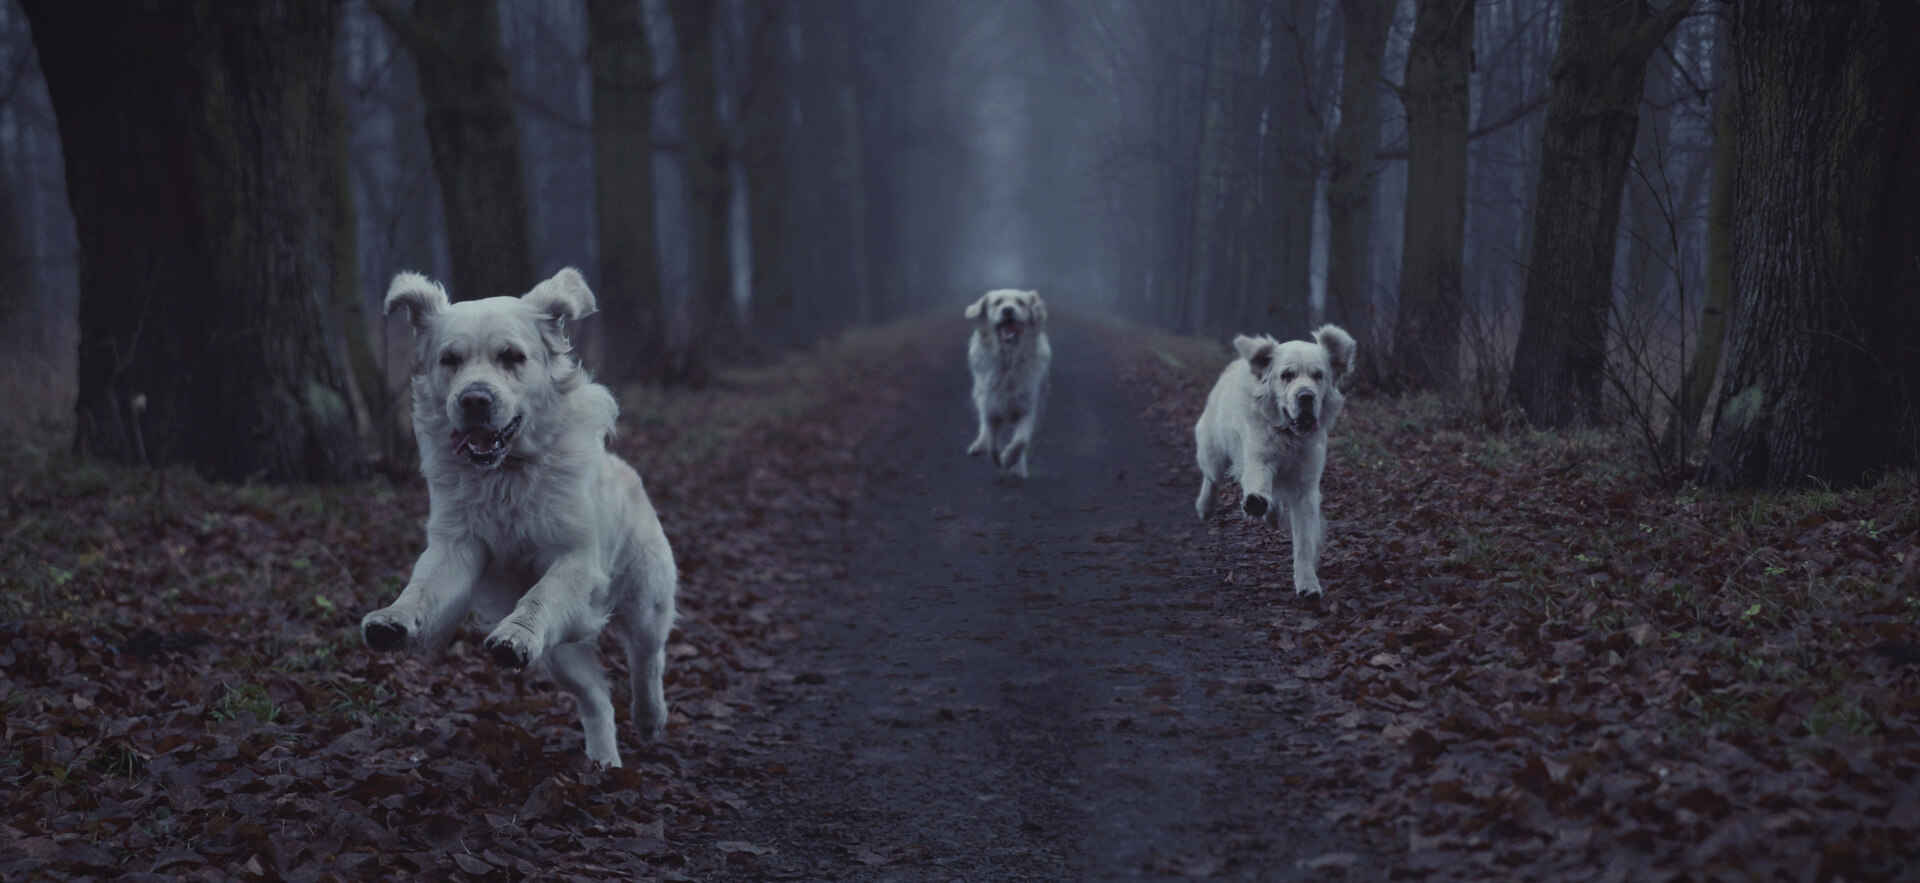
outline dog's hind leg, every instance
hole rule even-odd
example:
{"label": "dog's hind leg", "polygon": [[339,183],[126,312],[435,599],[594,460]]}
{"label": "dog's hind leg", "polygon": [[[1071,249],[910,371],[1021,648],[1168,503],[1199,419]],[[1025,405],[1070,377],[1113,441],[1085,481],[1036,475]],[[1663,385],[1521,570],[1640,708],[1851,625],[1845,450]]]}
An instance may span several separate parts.
{"label": "dog's hind leg", "polygon": [[[616,632],[626,651],[630,670],[631,711],[641,738],[647,741],[657,740],[664,732],[668,717],[668,708],[664,698],[663,677],[665,666],[665,648],[672,626],[673,614],[670,602],[642,594],[634,609],[624,610],[616,622]],[[664,577],[670,585],[674,575],[669,570]],[[671,588],[664,597],[671,598]]]}
{"label": "dog's hind leg", "polygon": [[1208,521],[1218,508],[1217,484],[1232,466],[1230,460],[1220,454],[1216,448],[1210,444],[1206,435],[1196,427],[1196,462],[1203,476],[1195,507],[1201,521]]}
{"label": "dog's hind leg", "polygon": [[614,711],[595,641],[582,641],[551,647],[545,656],[547,667],[557,683],[574,697],[581,722],[588,757],[602,766],[621,767],[615,734]]}

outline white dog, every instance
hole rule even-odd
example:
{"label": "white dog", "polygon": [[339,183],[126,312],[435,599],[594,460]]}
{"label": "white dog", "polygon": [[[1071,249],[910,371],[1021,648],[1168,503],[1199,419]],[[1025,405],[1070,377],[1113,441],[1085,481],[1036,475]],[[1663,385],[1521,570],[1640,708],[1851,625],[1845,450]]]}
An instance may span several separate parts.
{"label": "white dog", "polygon": [[594,312],[595,299],[578,272],[569,267],[519,298],[499,296],[452,305],[440,285],[409,272],[393,279],[385,310],[408,309],[417,339],[412,377],[415,429],[430,496],[427,545],[398,601],[363,618],[363,639],[374,650],[438,649],[472,610],[490,632],[484,644],[497,665],[521,671],[543,660],[556,681],[577,699],[588,757],[605,766],[620,766],[613,709],[595,641],[610,621],[625,646],[631,669],[632,711],[643,739],[658,738],[668,718],[663,692],[664,647],[675,615],[676,568],[670,547],[637,472],[607,450],[618,408],[607,388],[590,382],[572,354],[563,325]]}
{"label": "white dog", "polygon": [[972,395],[979,422],[978,435],[967,451],[970,456],[988,452],[1001,472],[1025,479],[1028,475],[1027,457],[1033,434],[1042,415],[1049,388],[1050,346],[1045,331],[1047,310],[1037,291],[1003,289],[988,292],[965,310],[965,317],[979,322],[969,344],[969,363],[974,380]]}
{"label": "white dog", "polygon": [[1313,333],[1314,341],[1276,342],[1272,337],[1236,337],[1234,344],[1241,356],[1222,372],[1195,427],[1198,464],[1203,476],[1196,507],[1202,521],[1211,517],[1216,505],[1216,483],[1230,476],[1242,485],[1244,512],[1277,526],[1276,493],[1288,510],[1293,551],[1294,587],[1297,594],[1321,594],[1316,567],[1325,542],[1319,485],[1325,464],[1327,437],[1345,402],[1337,382],[1354,369],[1355,342],[1344,330],[1328,324]]}

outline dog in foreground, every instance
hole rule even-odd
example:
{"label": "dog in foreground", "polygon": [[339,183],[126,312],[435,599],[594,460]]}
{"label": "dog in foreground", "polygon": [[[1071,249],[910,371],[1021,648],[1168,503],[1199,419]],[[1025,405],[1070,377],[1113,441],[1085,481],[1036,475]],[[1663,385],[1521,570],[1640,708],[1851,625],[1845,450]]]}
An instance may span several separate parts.
{"label": "dog in foreground", "polygon": [[675,615],[676,567],[670,548],[638,473],[608,450],[618,408],[608,388],[591,382],[571,353],[564,326],[595,311],[595,298],[578,272],[569,267],[520,297],[495,297],[453,304],[439,284],[408,272],[395,277],[384,302],[387,313],[405,308],[414,325],[413,418],[430,499],[426,547],[397,601],[363,618],[363,639],[373,650],[439,649],[472,611],[489,632],[484,644],[496,665],[521,671],[543,661],[558,684],[577,699],[588,757],[605,766],[620,766],[612,705],[596,638],[611,624],[625,648],[631,668],[632,713],[643,739],[658,738],[668,720],[662,681],[665,645]]}
{"label": "dog in foreground", "polygon": [[1045,332],[1047,310],[1037,291],[1001,290],[990,291],[965,309],[965,317],[978,322],[969,344],[969,363],[973,377],[972,397],[979,422],[978,435],[967,451],[971,457],[987,452],[1002,474],[1028,478],[1028,452],[1049,392],[1050,345]]}
{"label": "dog in foreground", "polygon": [[1236,338],[1233,343],[1241,356],[1222,372],[1195,427],[1197,458],[1202,478],[1196,509],[1203,522],[1211,517],[1217,504],[1216,485],[1225,478],[1237,479],[1242,489],[1244,513],[1277,526],[1280,503],[1288,510],[1292,547],[1295,594],[1322,594],[1316,568],[1326,540],[1320,509],[1320,481],[1325,465],[1327,437],[1345,402],[1337,383],[1354,369],[1356,344],[1349,334],[1335,325],[1323,325],[1309,341],[1279,342],[1268,336]]}

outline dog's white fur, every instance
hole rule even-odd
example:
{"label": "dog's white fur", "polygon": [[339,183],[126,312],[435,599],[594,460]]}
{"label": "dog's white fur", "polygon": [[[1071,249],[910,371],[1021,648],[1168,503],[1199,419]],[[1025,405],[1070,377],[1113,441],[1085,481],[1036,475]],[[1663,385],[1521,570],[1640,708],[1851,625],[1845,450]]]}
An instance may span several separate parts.
{"label": "dog's white fur", "polygon": [[667,638],[675,615],[676,569],[671,550],[638,473],[608,450],[618,408],[609,390],[590,381],[571,353],[564,326],[595,311],[595,299],[578,272],[569,267],[519,298],[501,297],[451,304],[442,287],[415,273],[398,274],[385,298],[386,311],[408,310],[417,338],[412,379],[415,432],[430,496],[427,544],[398,600],[362,619],[363,639],[373,649],[438,649],[472,611],[490,633],[484,642],[496,664],[523,670],[543,660],[558,684],[576,698],[589,758],[605,766],[620,766],[612,705],[595,640],[610,623],[626,648],[631,670],[632,712],[643,739],[658,738],[668,720],[662,682]]}
{"label": "dog's white fur", "polygon": [[1277,526],[1276,493],[1288,510],[1293,551],[1294,589],[1297,594],[1322,594],[1316,568],[1326,540],[1320,509],[1320,482],[1325,464],[1327,437],[1345,402],[1337,383],[1354,369],[1355,344],[1349,333],[1331,324],[1314,331],[1312,341],[1279,342],[1270,337],[1237,336],[1233,343],[1241,356],[1223,370],[1195,427],[1198,464],[1203,476],[1195,508],[1203,522],[1212,516],[1217,502],[1216,485],[1229,476],[1241,483],[1244,512]]}
{"label": "dog's white fur", "polygon": [[974,380],[972,396],[979,423],[978,435],[967,451],[970,456],[988,452],[1001,473],[1027,479],[1030,442],[1042,416],[1049,387],[1051,348],[1045,332],[1048,311],[1038,292],[1003,289],[990,291],[965,309],[965,316],[978,322],[969,344],[969,363]]}

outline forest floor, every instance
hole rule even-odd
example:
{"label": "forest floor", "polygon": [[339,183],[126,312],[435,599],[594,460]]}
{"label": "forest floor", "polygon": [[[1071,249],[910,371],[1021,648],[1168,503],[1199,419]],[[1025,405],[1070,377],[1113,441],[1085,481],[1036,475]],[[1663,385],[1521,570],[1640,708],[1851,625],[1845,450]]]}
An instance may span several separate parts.
{"label": "forest floor", "polygon": [[592,768],[570,707],[544,675],[502,674],[465,637],[441,657],[374,655],[359,644],[357,618],[397,594],[420,544],[426,497],[418,482],[318,489],[211,485],[183,472],[100,466],[13,445],[0,463],[0,877],[289,878],[431,877],[744,880],[1475,879],[1896,879],[1920,873],[1920,483],[1905,474],[1859,490],[1724,495],[1658,484],[1622,437],[1486,429],[1460,409],[1427,399],[1350,398],[1328,457],[1325,599],[1292,596],[1286,533],[1224,515],[1205,525],[1192,516],[1191,424],[1227,353],[1221,344],[1072,317],[1056,321],[1054,395],[1026,484],[1003,483],[963,452],[971,438],[961,322],[925,320],[858,332],[772,368],[733,372],[707,392],[627,391],[619,450],[643,473],[682,566],[681,620],[669,649],[667,737],[639,745],[622,713],[623,770]]}

